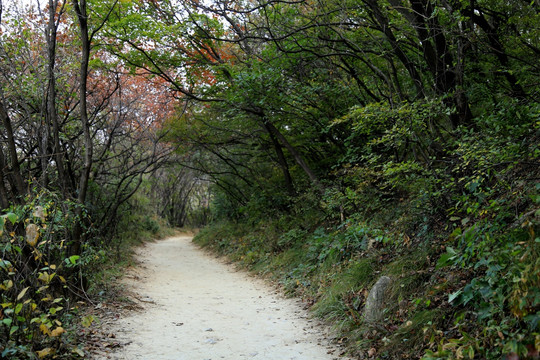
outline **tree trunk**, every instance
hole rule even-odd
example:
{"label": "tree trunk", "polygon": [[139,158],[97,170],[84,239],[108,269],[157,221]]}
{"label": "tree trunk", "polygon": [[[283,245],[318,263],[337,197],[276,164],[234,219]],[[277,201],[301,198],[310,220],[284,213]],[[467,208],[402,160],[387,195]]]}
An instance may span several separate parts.
{"label": "tree trunk", "polygon": [[[411,12],[409,17],[411,24],[415,29],[419,38],[424,58],[429,69],[434,79],[435,93],[439,96],[443,96],[449,94],[453,94],[453,98],[449,98],[444,102],[450,107],[455,106],[457,111],[451,115],[451,119],[453,127],[468,123],[472,119],[472,115],[468,102],[467,97],[461,89],[457,89],[457,83],[460,77],[457,71],[464,70],[455,63],[448,42],[440,24],[437,16],[432,15],[435,11],[431,2],[424,0],[411,0]],[[463,58],[458,61],[464,61]]]}
{"label": "tree trunk", "polygon": [[23,179],[20,168],[16,147],[12,126],[11,121],[8,114],[3,102],[0,99],[0,119],[5,128],[9,154],[11,163],[11,169],[13,180],[12,184],[14,188],[12,191],[15,199],[19,198],[26,193]]}
{"label": "tree trunk", "polygon": [[82,242],[82,220],[83,208],[86,198],[92,162],[93,145],[90,132],[90,127],[87,110],[87,87],[88,69],[90,53],[90,39],[88,31],[88,20],[86,0],[72,0],[73,5],[79,22],[79,28],[82,47],[82,51],[80,67],[80,82],[79,93],[80,101],[79,105],[80,109],[80,120],[83,131],[84,139],[84,152],[83,167],[80,175],[77,202],[81,205],[76,208],[77,221],[75,226],[72,253],[75,254],[80,254]]}
{"label": "tree trunk", "polygon": [[517,78],[508,68],[510,64],[510,59],[499,36],[497,29],[501,27],[499,21],[498,15],[494,15],[495,21],[493,25],[488,22],[481,10],[475,8],[474,2],[471,2],[471,7],[463,10],[463,14],[471,18],[472,21],[486,33],[489,45],[489,48],[499,61],[503,68],[502,73],[510,85],[512,92],[512,96],[518,99],[526,99],[527,94],[519,82]]}
{"label": "tree trunk", "polygon": [[[59,19],[55,21],[56,12],[58,5],[58,0],[49,0],[49,21],[46,35],[48,50],[48,78],[47,101],[47,114],[48,120],[46,126],[48,129],[51,122],[53,127],[53,154],[57,167],[57,172],[59,183],[62,193],[64,199],[67,199],[67,188],[66,177],[63,155],[60,145],[59,128],[56,104],[56,84],[55,73],[56,51],[56,44],[57,30]],[[57,15],[60,17],[62,12]],[[50,136],[47,133],[47,138]],[[48,161],[48,157],[45,159]]]}
{"label": "tree trunk", "polygon": [[416,93],[417,98],[424,98],[425,93],[421,77],[414,63],[409,58],[400,46],[398,41],[392,30],[392,27],[388,18],[382,12],[376,0],[365,0],[366,5],[370,8],[373,15],[378,24],[379,30],[383,33],[390,44],[394,53],[404,66],[409,74],[410,78],[411,78],[416,89],[417,95]]}
{"label": "tree trunk", "polygon": [[263,119],[263,126],[267,127],[268,129],[281,143],[291,154],[300,167],[302,168],[313,184],[322,191],[322,187],[317,177],[310,167],[306,163],[300,153],[294,148],[280,131],[267,119]]}
{"label": "tree trunk", "polygon": [[287,191],[290,196],[295,196],[295,191],[292,179],[286,159],[281,146],[274,133],[270,129],[268,125],[263,121],[263,128],[268,132],[278,159],[278,162],[283,173],[284,181],[285,179],[285,184]]}
{"label": "tree trunk", "polygon": [[4,172],[5,164],[5,157],[2,149],[0,146],[0,205],[1,209],[6,209],[9,205],[9,196],[7,190],[5,186],[5,176]]}

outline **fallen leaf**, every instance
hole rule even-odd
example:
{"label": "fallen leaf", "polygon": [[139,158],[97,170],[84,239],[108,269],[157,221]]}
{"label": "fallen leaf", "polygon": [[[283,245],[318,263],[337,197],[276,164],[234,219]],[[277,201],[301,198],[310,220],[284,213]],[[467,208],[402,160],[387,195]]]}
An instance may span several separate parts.
{"label": "fallen leaf", "polygon": [[66,331],[61,327],[57,327],[57,328],[53,330],[50,334],[51,337],[55,337],[59,336]]}
{"label": "fallen leaf", "polygon": [[79,348],[74,348],[73,347],[72,352],[77,354],[81,357],[84,358],[85,356],[85,354],[83,350]]}
{"label": "fallen leaf", "polygon": [[95,320],[94,316],[90,315],[86,315],[88,316],[83,317],[82,322],[82,326],[86,328],[90,327],[94,321]]}
{"label": "fallen leaf", "polygon": [[42,359],[54,353],[54,349],[48,347],[44,349],[36,352],[38,356],[39,359]]}
{"label": "fallen leaf", "polygon": [[44,334],[49,334],[50,332],[49,328],[44,324],[41,324],[40,327],[41,332]]}

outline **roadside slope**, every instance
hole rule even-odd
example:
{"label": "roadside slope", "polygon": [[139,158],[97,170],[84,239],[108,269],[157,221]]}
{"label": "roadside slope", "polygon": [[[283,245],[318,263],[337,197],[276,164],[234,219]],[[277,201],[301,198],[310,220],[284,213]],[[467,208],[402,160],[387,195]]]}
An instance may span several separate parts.
{"label": "roadside slope", "polygon": [[339,351],[327,344],[328,330],[312,319],[296,300],[284,298],[261,281],[238,271],[205,253],[192,244],[190,237],[175,237],[145,245],[137,251],[141,266],[127,279],[128,285],[145,309],[141,312],[136,312],[115,322],[112,329],[120,343],[125,345],[106,358],[119,359],[173,359],[177,360],[220,359],[271,359],[322,360],[339,358]]}

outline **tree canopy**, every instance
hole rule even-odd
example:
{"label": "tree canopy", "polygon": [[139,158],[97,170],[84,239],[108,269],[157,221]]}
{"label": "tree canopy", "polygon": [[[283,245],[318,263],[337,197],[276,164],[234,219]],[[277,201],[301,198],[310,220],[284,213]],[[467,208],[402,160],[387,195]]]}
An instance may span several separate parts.
{"label": "tree canopy", "polygon": [[[47,270],[74,285],[82,278],[76,269],[101,249],[111,245],[134,220],[144,229],[154,228],[154,218],[163,217],[173,226],[203,225],[211,221],[225,221],[288,234],[263,244],[255,241],[244,255],[253,260],[300,249],[305,258],[287,276],[308,276],[307,268],[326,262],[334,245],[343,251],[333,259],[343,268],[373,247],[381,253],[379,263],[430,243],[427,268],[433,261],[460,274],[464,287],[453,286],[448,302],[468,315],[449,311],[444,314],[457,321],[468,319],[457,342],[457,329],[441,335],[432,321],[431,339],[415,339],[415,356],[427,358],[476,357],[526,356],[531,346],[538,348],[538,290],[534,291],[538,273],[538,144],[540,117],[540,3],[536,0],[241,0],[150,0],[55,0],[24,2],[0,0],[0,204],[2,208],[2,301],[15,311],[22,288],[37,288],[44,267],[57,262],[67,266]],[[53,313],[32,322],[30,318],[4,324],[11,343],[23,343],[35,326],[55,327]],[[474,319],[484,322],[483,344],[466,342],[480,333],[467,328]],[[391,356],[391,344],[374,335],[363,340],[378,344]],[[51,294],[64,284],[48,278]],[[517,256],[524,261],[508,264],[506,259]],[[498,319],[503,323],[499,329],[489,322]],[[245,243],[230,243],[241,252]],[[39,208],[50,215],[34,215]],[[504,278],[518,279],[510,286]],[[352,306],[346,316],[355,318]],[[346,297],[339,304],[350,307]],[[32,242],[23,240],[35,232]],[[21,269],[9,271],[14,263]],[[143,219],[133,217],[139,210]]]}

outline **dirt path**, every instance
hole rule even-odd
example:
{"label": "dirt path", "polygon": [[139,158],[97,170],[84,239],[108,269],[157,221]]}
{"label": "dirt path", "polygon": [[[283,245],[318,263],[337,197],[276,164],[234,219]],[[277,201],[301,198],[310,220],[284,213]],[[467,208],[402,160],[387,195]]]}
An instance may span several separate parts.
{"label": "dirt path", "polygon": [[261,281],[236,270],[205,253],[191,243],[191,238],[186,236],[171,238],[146,245],[139,249],[138,255],[142,265],[127,280],[129,286],[145,309],[120,319],[112,325],[118,343],[127,344],[105,358],[112,359],[184,360],[229,359],[284,360],[288,359],[305,360],[327,360],[339,358],[339,351],[329,345],[327,339],[328,333],[316,320],[312,320],[297,301],[284,298]]}

